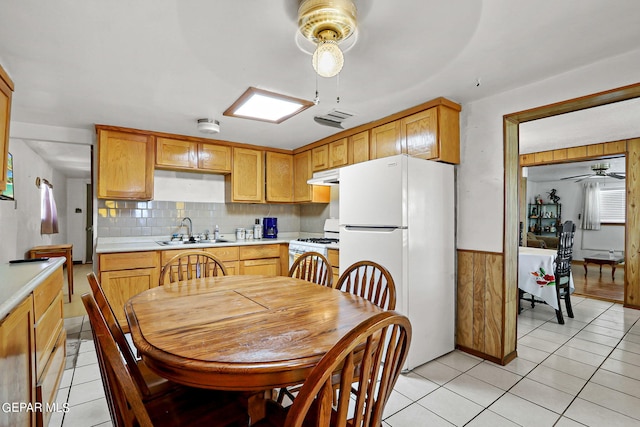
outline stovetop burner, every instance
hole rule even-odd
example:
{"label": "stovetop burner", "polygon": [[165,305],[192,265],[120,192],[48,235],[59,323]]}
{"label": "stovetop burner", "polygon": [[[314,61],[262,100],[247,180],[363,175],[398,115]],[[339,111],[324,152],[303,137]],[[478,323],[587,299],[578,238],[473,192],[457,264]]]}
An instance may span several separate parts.
{"label": "stovetop burner", "polygon": [[298,241],[305,242],[323,244],[327,244],[338,243],[340,239],[328,238],[299,238]]}

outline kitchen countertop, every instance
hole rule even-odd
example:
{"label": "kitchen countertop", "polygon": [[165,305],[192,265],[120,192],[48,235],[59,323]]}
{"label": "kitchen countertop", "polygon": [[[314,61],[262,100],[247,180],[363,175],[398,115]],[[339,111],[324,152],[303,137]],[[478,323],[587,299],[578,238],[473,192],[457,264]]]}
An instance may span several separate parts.
{"label": "kitchen countertop", "polygon": [[130,252],[145,251],[187,249],[191,248],[195,249],[202,248],[233,246],[258,245],[265,244],[287,244],[292,240],[302,237],[317,237],[317,234],[311,233],[280,233],[277,239],[260,239],[238,240],[225,234],[221,235],[221,239],[227,240],[227,242],[215,243],[200,243],[169,245],[162,245],[156,242],[170,240],[169,236],[154,236],[98,238],[96,249],[96,253],[107,253]]}
{"label": "kitchen countertop", "polygon": [[55,257],[43,262],[34,262],[11,264],[8,263],[0,264],[0,277],[2,277],[2,286],[0,286],[0,322],[55,270],[66,262],[66,258],[62,257]]}

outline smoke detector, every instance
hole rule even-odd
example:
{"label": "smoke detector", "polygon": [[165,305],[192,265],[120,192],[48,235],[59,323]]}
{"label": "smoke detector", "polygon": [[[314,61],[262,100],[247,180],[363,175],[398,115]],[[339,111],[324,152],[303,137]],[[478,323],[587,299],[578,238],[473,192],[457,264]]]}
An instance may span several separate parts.
{"label": "smoke detector", "polygon": [[210,134],[219,133],[220,129],[220,125],[218,121],[211,119],[204,118],[197,120],[197,127],[200,132]]}

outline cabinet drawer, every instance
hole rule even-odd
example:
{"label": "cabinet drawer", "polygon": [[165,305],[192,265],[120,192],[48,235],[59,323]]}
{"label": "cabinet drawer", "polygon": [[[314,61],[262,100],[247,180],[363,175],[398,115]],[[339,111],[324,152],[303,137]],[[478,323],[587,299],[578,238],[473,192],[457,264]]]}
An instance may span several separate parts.
{"label": "cabinet drawer", "polygon": [[192,248],[193,249],[188,249],[168,250],[162,251],[160,252],[160,256],[161,260],[160,267],[164,267],[168,261],[174,257],[175,256],[182,253],[196,251],[202,251],[202,249]]}
{"label": "cabinet drawer", "polygon": [[230,247],[206,248],[205,247],[205,252],[209,253],[213,255],[222,261],[237,261],[239,258],[239,246],[228,246]]}
{"label": "cabinet drawer", "polygon": [[39,319],[46,311],[57,296],[62,291],[63,275],[62,265],[43,281],[43,283],[36,287],[34,291],[34,318]]}
{"label": "cabinet drawer", "polygon": [[144,252],[131,252],[119,253],[101,254],[99,259],[100,263],[100,271],[106,271],[123,270],[141,268],[153,268],[158,267],[158,255],[156,251],[148,251]]}
{"label": "cabinet drawer", "polygon": [[273,244],[271,245],[255,245],[245,246],[239,247],[239,259],[242,260],[252,259],[267,258],[279,258],[279,244]]}
{"label": "cabinet drawer", "polygon": [[36,318],[35,332],[36,354],[36,364],[37,372],[36,379],[40,377],[55,346],[61,331],[63,330],[63,294],[60,290],[54,301],[40,318]]}
{"label": "cabinet drawer", "polygon": [[[51,405],[55,400],[56,395],[64,370],[66,351],[66,331],[62,330],[60,334],[49,359],[42,373],[37,382],[36,391],[36,401],[45,404],[47,403]],[[47,426],[52,413],[51,411],[37,411],[36,414],[36,426]]]}
{"label": "cabinet drawer", "polygon": [[244,275],[261,275],[276,276],[280,274],[280,262],[278,258],[271,258],[269,259],[263,259],[240,261],[239,264],[239,274]]}

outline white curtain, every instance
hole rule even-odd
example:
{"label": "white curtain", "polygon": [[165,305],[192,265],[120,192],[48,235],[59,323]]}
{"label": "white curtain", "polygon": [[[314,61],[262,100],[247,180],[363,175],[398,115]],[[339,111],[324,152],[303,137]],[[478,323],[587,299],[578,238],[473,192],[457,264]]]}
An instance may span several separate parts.
{"label": "white curtain", "polygon": [[582,216],[582,228],[586,230],[600,230],[600,188],[598,182],[590,182],[584,184],[584,202]]}
{"label": "white curtain", "polygon": [[41,192],[41,234],[54,234],[59,232],[58,225],[57,210],[52,189],[49,185],[42,183],[40,188]]}

